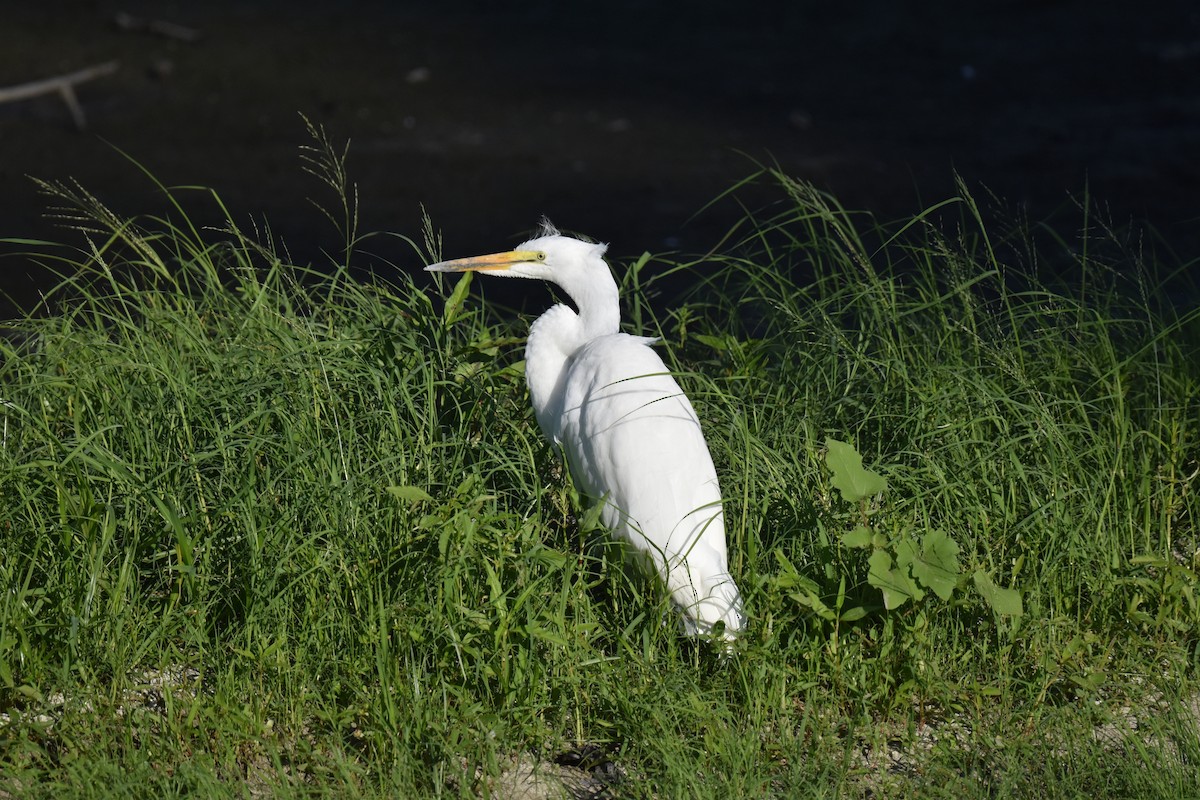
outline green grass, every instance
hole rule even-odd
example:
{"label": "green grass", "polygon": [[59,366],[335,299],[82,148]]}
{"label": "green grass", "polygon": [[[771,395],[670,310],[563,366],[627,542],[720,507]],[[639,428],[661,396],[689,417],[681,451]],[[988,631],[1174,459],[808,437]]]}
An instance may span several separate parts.
{"label": "green grass", "polygon": [[[660,594],[609,561],[530,413],[519,359],[526,322],[489,307],[483,282],[441,285],[417,269],[438,247],[429,234],[393,283],[362,283],[342,265],[323,274],[287,264],[253,233],[193,229],[186,205],[218,201],[205,191],[176,190],[170,218],[123,218],[74,185],[46,186],[81,235],[36,249],[64,275],[54,314],[12,322],[0,352],[0,797],[198,796],[483,796],[517,756],[549,762],[573,754],[617,764],[608,791],[618,797],[1175,797],[1199,794],[1197,472],[1200,468],[1200,317],[1161,301],[1166,265],[1101,230],[1071,243],[1029,226],[991,234],[967,194],[919,219],[883,226],[779,175],[779,206],[744,221],[717,253],[698,260],[651,256],[617,268],[633,329],[663,335],[666,355],[700,412],[726,494],[732,568],[745,592],[750,625],[733,658],[677,635]],[[841,541],[860,515],[888,545],[938,529],[956,541],[962,572],[949,601],[930,594],[889,611],[868,579],[867,553]],[[851,442],[890,488],[861,509],[840,500],[823,459],[827,436]],[[1024,614],[999,616],[970,582],[976,569],[1022,596]],[[815,615],[782,565],[789,563],[832,609],[860,608],[859,619]],[[1057,288],[1035,269],[1040,258],[1070,259],[1076,284]],[[310,163],[325,182],[346,187],[338,159],[318,149]],[[331,217],[346,236],[345,263],[358,243],[352,200]],[[667,301],[660,286],[684,275],[695,285],[685,297]]]}

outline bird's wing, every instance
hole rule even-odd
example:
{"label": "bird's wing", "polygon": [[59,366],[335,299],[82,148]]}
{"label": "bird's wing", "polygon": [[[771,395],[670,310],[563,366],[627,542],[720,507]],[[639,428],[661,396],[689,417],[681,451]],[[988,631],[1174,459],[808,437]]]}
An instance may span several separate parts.
{"label": "bird's wing", "polygon": [[607,500],[604,523],[636,546],[660,550],[661,557],[673,562],[685,557],[700,537],[722,563],[726,554],[718,479],[695,411],[659,356],[647,346],[645,338],[616,334],[590,341],[568,362],[564,391],[562,438],[573,475],[587,495]]}

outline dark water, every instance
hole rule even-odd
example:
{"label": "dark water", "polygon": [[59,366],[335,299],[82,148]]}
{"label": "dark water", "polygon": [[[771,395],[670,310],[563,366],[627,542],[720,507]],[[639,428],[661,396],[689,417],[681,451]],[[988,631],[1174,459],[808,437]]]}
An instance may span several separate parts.
{"label": "dark water", "polygon": [[[444,235],[446,256],[510,247],[545,213],[557,224],[610,242],[617,257],[663,249],[706,250],[741,212],[729,202],[693,218],[696,211],[763,160],[835,192],[845,204],[888,218],[909,214],[952,193],[956,171],[979,192],[1039,218],[1052,215],[1067,236],[1081,223],[1070,199],[1087,191],[1104,204],[1117,224],[1146,218],[1169,246],[1194,255],[1200,234],[1200,7],[1193,2],[1117,3],[1070,2],[896,3],[524,3],[516,13],[493,3],[208,3],[77,2],[9,4],[0,36],[0,85],[10,85],[117,58],[120,72],[78,88],[90,128],[78,133],[57,96],[0,106],[0,236],[59,238],[29,178],[77,179],[121,214],[164,211],[162,193],[114,148],[122,149],[166,184],[214,186],[238,220],[267,219],[298,261],[322,261],[322,250],[339,250],[338,234],[308,201],[330,202],[332,196],[302,170],[297,149],[307,141],[300,112],[350,147],[347,167],[360,192],[362,229],[418,234],[422,203]],[[419,269],[421,263],[398,238],[370,238],[355,263],[375,272]],[[48,278],[22,258],[0,258],[0,287],[26,305]],[[191,43],[113,24],[117,11],[193,27],[203,36]],[[216,219],[212,204],[196,191],[183,193],[197,219]]]}

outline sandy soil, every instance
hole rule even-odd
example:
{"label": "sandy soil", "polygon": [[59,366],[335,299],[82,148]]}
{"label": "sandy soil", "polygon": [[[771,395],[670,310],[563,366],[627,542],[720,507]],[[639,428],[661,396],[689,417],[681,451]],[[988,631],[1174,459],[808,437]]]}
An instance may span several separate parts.
{"label": "sandy soil", "polygon": [[[300,111],[351,145],[349,166],[360,187],[364,229],[417,233],[422,202],[444,233],[447,254],[459,255],[511,245],[545,213],[559,225],[610,241],[617,256],[671,248],[701,251],[714,242],[739,211],[727,204],[688,221],[708,200],[752,169],[751,158],[776,161],[786,172],[831,189],[848,204],[888,217],[912,212],[951,193],[954,172],[1041,217],[1062,209],[1087,186],[1120,220],[1147,217],[1170,243],[1193,254],[1200,239],[1200,10],[1188,0],[1163,0],[1127,11],[1082,0],[903,4],[874,0],[852,5],[783,0],[747,6],[700,2],[682,16],[666,3],[523,4],[515,14],[490,3],[144,2],[64,0],[7,7],[0,33],[0,87],[117,58],[121,70],[78,90],[90,127],[79,133],[56,96],[0,106],[0,236],[54,236],[28,176],[78,179],[122,213],[162,208],[154,187],[113,148],[122,148],[166,183],[215,186],[238,216],[266,216],[300,261],[338,243],[306,198],[328,199],[299,166],[298,147],[306,142]],[[398,239],[378,238],[359,266],[381,272],[420,267]],[[24,259],[0,259],[0,288],[26,302],[44,275],[30,274]],[[185,42],[113,23],[119,11],[144,20],[165,20],[201,31],[199,41]],[[1065,212],[1066,232],[1079,221]]]}

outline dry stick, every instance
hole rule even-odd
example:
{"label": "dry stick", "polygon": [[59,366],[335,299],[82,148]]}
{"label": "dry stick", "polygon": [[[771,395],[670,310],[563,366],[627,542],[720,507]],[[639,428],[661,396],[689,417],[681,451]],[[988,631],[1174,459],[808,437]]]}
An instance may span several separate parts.
{"label": "dry stick", "polygon": [[167,21],[161,20],[148,20],[123,12],[118,12],[114,17],[114,21],[118,28],[124,31],[148,31],[164,37],[191,43],[198,41],[203,35],[199,30]]}
{"label": "dry stick", "polygon": [[74,72],[46,79],[0,88],[0,103],[16,101],[54,92],[58,92],[72,114],[76,127],[80,130],[86,129],[86,121],[83,110],[74,92],[74,85],[113,73],[118,69],[118,62],[111,61]]}

